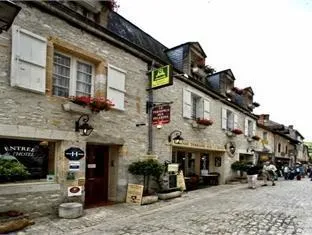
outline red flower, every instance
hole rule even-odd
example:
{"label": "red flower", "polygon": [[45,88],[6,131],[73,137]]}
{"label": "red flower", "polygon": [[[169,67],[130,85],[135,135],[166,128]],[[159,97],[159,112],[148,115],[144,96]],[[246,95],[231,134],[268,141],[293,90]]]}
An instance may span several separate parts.
{"label": "red flower", "polygon": [[199,118],[195,121],[199,124],[208,126],[213,124],[213,121],[209,119],[201,119]]}
{"label": "red flower", "polygon": [[70,97],[70,100],[74,103],[83,106],[83,107],[88,106],[90,107],[92,111],[97,112],[103,110],[107,111],[111,109],[114,105],[110,100],[102,97],[100,98],[94,98],[86,96],[77,96],[75,97]]}
{"label": "red flower", "polygon": [[237,128],[236,128],[232,130],[232,134],[233,133],[237,135],[239,135],[243,133],[242,130],[241,130]]}
{"label": "red flower", "polygon": [[91,97],[85,96],[72,96],[74,97],[70,97],[70,99],[72,102],[82,106],[86,106],[90,104],[91,100]]}
{"label": "red flower", "polygon": [[93,98],[90,103],[89,105],[90,105],[92,111],[98,112],[102,110],[103,110],[107,111],[111,109],[114,105],[110,100],[102,97],[103,98]]}

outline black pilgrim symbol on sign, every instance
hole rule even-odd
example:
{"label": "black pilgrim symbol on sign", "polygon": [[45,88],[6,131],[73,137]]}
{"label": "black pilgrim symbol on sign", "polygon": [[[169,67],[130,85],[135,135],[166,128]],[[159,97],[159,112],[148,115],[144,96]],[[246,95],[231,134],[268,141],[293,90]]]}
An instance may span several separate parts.
{"label": "black pilgrim symbol on sign", "polygon": [[79,148],[73,147],[66,149],[65,152],[65,157],[70,160],[72,161],[79,160],[84,157],[84,151]]}

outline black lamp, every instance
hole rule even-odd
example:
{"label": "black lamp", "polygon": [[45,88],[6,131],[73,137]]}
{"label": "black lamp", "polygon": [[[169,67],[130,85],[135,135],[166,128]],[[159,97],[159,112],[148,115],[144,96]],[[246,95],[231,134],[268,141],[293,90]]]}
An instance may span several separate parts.
{"label": "black lamp", "polygon": [[89,118],[89,116],[85,114],[83,115],[81,115],[77,121],[75,123],[75,131],[78,132],[83,136],[89,136],[93,130],[93,128],[92,126],[88,124]]}
{"label": "black lamp", "polygon": [[173,130],[175,131],[172,131],[168,137],[168,142],[171,142],[173,139],[174,143],[178,144],[179,143],[183,140],[185,139],[181,136],[182,134],[182,132],[178,130]]}
{"label": "black lamp", "polygon": [[6,31],[10,28],[15,18],[21,9],[21,7],[17,5],[10,1],[0,1],[0,32],[1,34],[3,30]]}

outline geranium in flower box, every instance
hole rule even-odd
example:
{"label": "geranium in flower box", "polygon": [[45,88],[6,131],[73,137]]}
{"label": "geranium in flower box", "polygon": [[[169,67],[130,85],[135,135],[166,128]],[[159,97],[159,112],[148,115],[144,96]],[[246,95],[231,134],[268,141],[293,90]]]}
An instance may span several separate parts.
{"label": "geranium in flower box", "polygon": [[213,124],[213,121],[212,120],[203,118],[204,119],[199,118],[196,120],[197,124],[208,126],[209,126]]}
{"label": "geranium in flower box", "polygon": [[90,106],[92,111],[97,112],[104,110],[107,111],[111,109],[114,105],[109,99],[103,98],[92,98],[90,103],[89,106]]}
{"label": "geranium in flower box", "polygon": [[237,135],[239,135],[243,133],[242,130],[241,130],[237,128],[236,128],[231,131],[231,132]]}
{"label": "geranium in flower box", "polygon": [[260,140],[260,137],[256,135],[255,135],[251,137],[253,138],[251,139],[258,141]]}
{"label": "geranium in flower box", "polygon": [[74,103],[80,105],[84,107],[89,105],[91,101],[91,97],[85,96],[73,96],[68,98]]}

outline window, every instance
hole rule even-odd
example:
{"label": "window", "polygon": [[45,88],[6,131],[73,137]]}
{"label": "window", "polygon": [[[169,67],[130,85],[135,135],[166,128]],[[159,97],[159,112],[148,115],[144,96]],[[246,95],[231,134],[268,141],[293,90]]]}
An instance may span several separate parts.
{"label": "window", "polygon": [[281,150],[281,145],[282,144],[278,143],[278,151],[280,154]]}
{"label": "window", "polygon": [[62,54],[55,51],[53,61],[53,95],[65,97],[74,96],[85,96],[92,97],[93,93],[93,65],[82,61],[77,58]]}
{"label": "window", "polygon": [[192,95],[192,111],[191,118],[193,119],[197,119],[195,118],[199,117],[200,107],[200,97],[195,95]]}
{"label": "window", "polygon": [[191,176],[195,174],[195,157],[194,153],[188,152],[184,152],[178,151],[172,153],[172,163],[178,163],[179,165],[179,170],[182,170],[185,177],[190,176]]}
{"label": "window", "polygon": [[256,122],[254,120],[247,118],[245,120],[245,134],[247,137],[251,137],[255,135],[256,133],[255,134],[256,130]]}
{"label": "window", "polygon": [[40,141],[21,140],[13,139],[1,139],[0,144],[0,182],[6,183],[20,181],[37,181],[41,179],[47,180],[47,175],[54,175],[54,142]]}
{"label": "window", "polygon": [[268,133],[267,132],[263,132],[263,140],[267,142],[268,140]]}
{"label": "window", "polygon": [[187,89],[183,89],[183,117],[190,119],[194,119],[200,118],[209,119],[210,117],[210,101],[207,99],[203,97],[198,94]]}
{"label": "window", "polygon": [[115,109],[124,110],[125,108],[124,104],[125,102],[125,91],[126,93],[125,86],[125,82],[126,72],[122,70],[111,65],[109,65],[108,70],[107,91],[107,98],[113,102],[114,106]]}
{"label": "window", "polygon": [[232,130],[236,128],[238,128],[238,116],[232,111],[228,109],[223,108],[222,111],[222,129],[228,130]]}
{"label": "window", "polygon": [[288,151],[288,146],[285,146],[285,152],[287,155]]}

